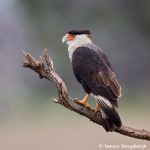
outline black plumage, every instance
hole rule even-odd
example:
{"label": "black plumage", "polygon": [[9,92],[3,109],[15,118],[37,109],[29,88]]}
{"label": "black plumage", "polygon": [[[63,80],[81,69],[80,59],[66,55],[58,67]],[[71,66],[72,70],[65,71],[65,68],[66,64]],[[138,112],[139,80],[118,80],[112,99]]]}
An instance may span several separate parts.
{"label": "black plumage", "polygon": [[91,34],[89,30],[71,30],[67,33],[74,35],[79,35],[83,34],[90,35]]}
{"label": "black plumage", "polygon": [[[95,98],[100,105],[101,109],[101,114],[103,125],[106,131],[113,131],[115,127],[120,127],[121,125],[121,120],[118,113],[116,109],[117,106],[118,108],[118,98],[120,97],[121,93],[121,88],[116,78],[115,74],[107,57],[101,49],[96,47],[97,48],[91,48],[93,44],[85,46],[84,46],[76,48],[77,49],[73,52],[72,59],[72,63],[73,69],[75,76],[80,83],[81,83],[86,93],[94,95]],[[103,97],[103,99],[101,99],[97,96]]]}

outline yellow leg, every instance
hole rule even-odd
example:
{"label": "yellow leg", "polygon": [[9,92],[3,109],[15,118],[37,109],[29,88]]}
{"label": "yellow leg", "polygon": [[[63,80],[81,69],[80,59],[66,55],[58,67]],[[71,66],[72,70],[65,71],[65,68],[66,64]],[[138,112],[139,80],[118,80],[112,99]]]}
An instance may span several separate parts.
{"label": "yellow leg", "polygon": [[96,106],[94,110],[96,114],[100,109],[100,106],[96,101]]}
{"label": "yellow leg", "polygon": [[79,99],[75,100],[75,102],[84,106],[87,108],[90,108],[90,106],[87,102],[88,98],[89,98],[89,94],[86,94],[84,98],[81,100],[77,100]]}

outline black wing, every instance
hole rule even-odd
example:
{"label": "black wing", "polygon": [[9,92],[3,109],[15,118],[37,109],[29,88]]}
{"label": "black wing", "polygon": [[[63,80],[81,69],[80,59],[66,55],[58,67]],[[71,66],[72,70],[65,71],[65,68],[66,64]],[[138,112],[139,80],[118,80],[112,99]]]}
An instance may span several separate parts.
{"label": "black wing", "polygon": [[93,94],[102,96],[113,102],[117,107],[118,103],[118,99],[121,95],[121,87],[118,82],[112,68],[110,63],[108,59],[104,53],[99,49],[93,49],[85,47],[79,47],[74,51],[72,59],[73,70],[75,75],[77,79],[82,85],[84,89],[87,93],[91,93]]}

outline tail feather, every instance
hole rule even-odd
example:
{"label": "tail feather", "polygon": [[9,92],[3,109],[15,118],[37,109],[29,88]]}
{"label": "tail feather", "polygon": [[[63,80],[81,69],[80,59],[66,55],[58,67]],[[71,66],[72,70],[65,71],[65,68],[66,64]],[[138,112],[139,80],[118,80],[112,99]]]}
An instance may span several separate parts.
{"label": "tail feather", "polygon": [[103,109],[100,109],[100,112],[102,120],[101,119],[102,123],[102,124],[105,130],[108,132],[110,131],[111,132],[115,130],[115,127],[113,123],[110,119],[109,117],[106,117],[108,116],[104,113]]}
{"label": "tail feather", "polygon": [[99,105],[100,105],[100,111],[102,122],[102,124],[104,128],[107,132],[109,131],[111,132],[115,130],[116,128],[120,128],[122,124],[120,117],[117,111],[116,106],[115,106],[108,100],[104,98],[98,96],[94,96],[94,97]]}

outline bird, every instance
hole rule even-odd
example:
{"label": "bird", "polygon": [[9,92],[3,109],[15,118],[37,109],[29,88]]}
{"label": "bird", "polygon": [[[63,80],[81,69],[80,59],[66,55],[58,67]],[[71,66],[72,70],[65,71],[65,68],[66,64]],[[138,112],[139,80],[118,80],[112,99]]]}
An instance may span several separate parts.
{"label": "bird", "polygon": [[82,100],[78,99],[74,101],[77,101],[75,102],[87,108],[90,108],[90,106],[87,101],[91,95],[95,100],[96,104],[95,110],[94,108],[95,113],[100,113],[101,121],[103,127],[107,132],[111,132],[115,130],[116,129],[121,128],[122,124],[122,122],[118,112],[118,103],[120,96],[121,98],[122,89],[116,77],[115,73],[109,60],[104,51],[92,42],[91,33],[89,30],[70,30],[64,35],[62,39],[62,43],[66,43],[68,46],[68,50],[69,58],[72,64],[73,72],[77,80],[82,86],[86,94],[84,98]]}

